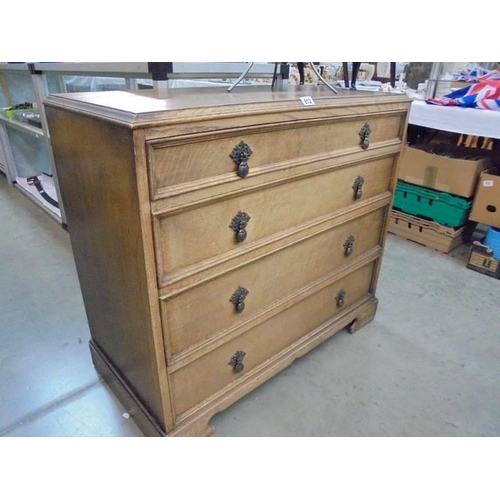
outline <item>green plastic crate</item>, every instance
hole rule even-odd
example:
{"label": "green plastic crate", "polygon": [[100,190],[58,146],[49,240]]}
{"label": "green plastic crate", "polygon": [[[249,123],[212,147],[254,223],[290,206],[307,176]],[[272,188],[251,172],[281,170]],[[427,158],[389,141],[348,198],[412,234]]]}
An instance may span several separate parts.
{"label": "green plastic crate", "polygon": [[472,201],[455,195],[398,181],[393,206],[395,208],[412,215],[429,219],[449,227],[460,227],[467,223],[468,218],[472,205]]}

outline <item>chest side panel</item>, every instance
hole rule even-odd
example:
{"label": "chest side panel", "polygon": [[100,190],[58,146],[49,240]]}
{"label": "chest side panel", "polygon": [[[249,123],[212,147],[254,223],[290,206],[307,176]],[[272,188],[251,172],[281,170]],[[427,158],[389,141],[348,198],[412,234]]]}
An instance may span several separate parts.
{"label": "chest side panel", "polygon": [[108,358],[160,424],[165,427],[156,364],[146,277],[144,250],[142,240],[132,131],[115,125],[47,106],[47,112],[53,148],[76,266],[93,341]]}

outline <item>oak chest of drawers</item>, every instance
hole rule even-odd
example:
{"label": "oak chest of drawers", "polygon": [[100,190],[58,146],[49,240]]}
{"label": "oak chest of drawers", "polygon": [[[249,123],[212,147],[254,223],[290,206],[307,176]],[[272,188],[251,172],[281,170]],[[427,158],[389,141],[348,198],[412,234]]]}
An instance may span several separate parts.
{"label": "oak chest of drawers", "polygon": [[[352,332],[373,319],[377,304],[375,292],[409,102],[406,96],[341,90],[337,96],[324,87],[292,87],[286,91],[274,92],[269,88],[238,88],[229,94],[223,89],[202,89],[53,95],[45,103],[52,143],[72,246],[92,337],[90,345],[94,363],[146,435],[204,435],[210,433],[209,420],[216,414],[331,336],[345,328]],[[316,104],[304,106],[299,97],[310,94]]]}

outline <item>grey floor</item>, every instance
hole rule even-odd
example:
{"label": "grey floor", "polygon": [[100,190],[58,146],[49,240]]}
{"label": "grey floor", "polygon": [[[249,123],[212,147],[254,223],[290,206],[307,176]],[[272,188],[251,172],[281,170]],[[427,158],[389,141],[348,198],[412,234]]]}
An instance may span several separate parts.
{"label": "grey floor", "polygon": [[[355,334],[339,333],[212,420],[217,436],[500,436],[500,282],[465,268],[468,248],[464,245],[447,256],[389,234],[377,293],[380,303],[376,319]],[[134,423],[124,415],[124,409],[94,371],[87,344],[90,337],[67,232],[15,189],[8,187],[4,177],[0,175],[0,436],[143,436]]]}

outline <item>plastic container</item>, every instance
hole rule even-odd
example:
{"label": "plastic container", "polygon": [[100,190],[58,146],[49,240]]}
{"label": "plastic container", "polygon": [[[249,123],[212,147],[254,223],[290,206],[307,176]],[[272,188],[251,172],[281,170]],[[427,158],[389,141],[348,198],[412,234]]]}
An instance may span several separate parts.
{"label": "plastic container", "polygon": [[472,200],[447,193],[398,181],[394,200],[394,207],[406,213],[431,220],[443,225],[454,228],[461,227],[467,223],[469,214],[472,206]]}
{"label": "plastic container", "polygon": [[483,244],[492,249],[494,257],[497,259],[500,259],[500,228],[496,228],[490,227],[487,232]]}

